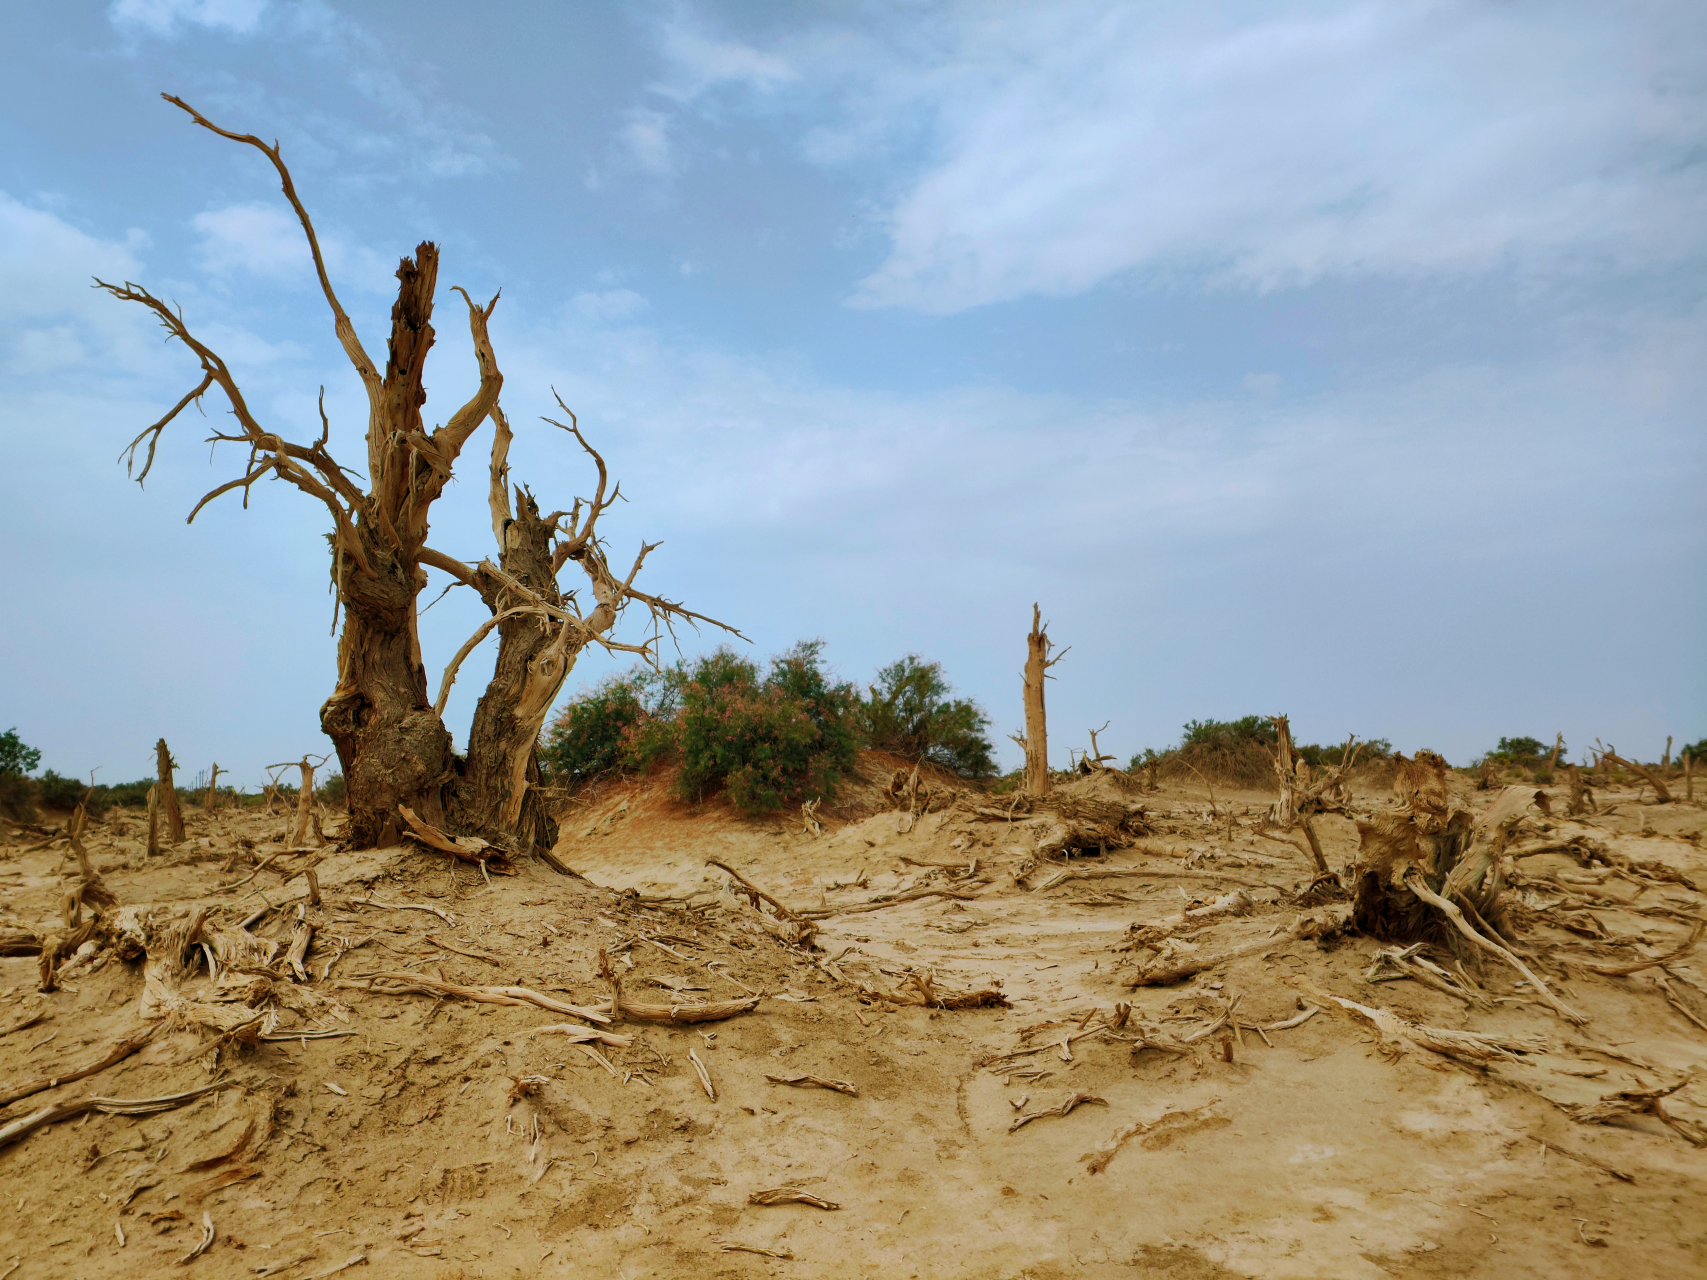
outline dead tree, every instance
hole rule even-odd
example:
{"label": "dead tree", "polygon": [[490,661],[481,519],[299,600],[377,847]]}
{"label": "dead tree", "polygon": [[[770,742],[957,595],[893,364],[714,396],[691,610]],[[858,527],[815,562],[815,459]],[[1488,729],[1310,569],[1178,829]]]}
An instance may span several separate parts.
{"label": "dead tree", "polygon": [[158,802],[166,817],[168,842],[174,845],[184,842],[185,830],[178,796],[173,781],[173,773],[176,763],[172,758],[164,738],[158,740],[156,745]]}
{"label": "dead tree", "polygon": [[208,784],[204,799],[204,812],[212,813],[215,807],[217,792],[217,779],[221,769],[215,761],[211,768]]}
{"label": "dead tree", "polygon": [[[146,478],[163,430],[213,388],[227,400],[234,425],[211,436],[248,449],[245,472],[204,495],[189,517],[215,498],[268,478],[286,481],[327,507],[330,569],[343,617],[335,689],[320,710],[321,727],[336,747],[348,791],[348,842],[356,848],[392,843],[399,832],[402,805],[432,824],[473,822],[481,829],[513,836],[520,826],[537,730],[579,646],[604,634],[628,600],[643,600],[656,620],[697,619],[687,609],[633,590],[633,578],[651,547],[645,547],[625,580],[610,575],[592,527],[607,501],[602,484],[583,525],[564,530],[561,513],[540,521],[531,507],[499,532],[499,563],[470,566],[427,545],[429,516],[470,436],[496,411],[503,380],[486,329],[497,298],[481,307],[462,289],[480,386],[471,397],[431,433],[423,425],[425,361],[435,339],[432,316],[439,264],[439,247],[425,241],[401,261],[384,372],[375,367],[332,287],[314,227],[276,144],[220,128],[175,96],[163,95],[205,129],[266,155],[303,230],[336,336],[367,392],[365,490],[328,450],[332,427],[321,404],[321,435],[310,445],[289,441],[255,417],[226,361],[193,334],[179,313],[140,285],[96,283],[115,297],[144,306],[201,364],[201,380],[165,416],[137,436],[126,453],[132,466],[146,443],[138,481]],[[426,580],[425,567],[435,567],[480,590],[494,617],[452,664],[437,704],[431,699],[417,631],[417,601]],[[444,691],[463,657],[494,625],[500,629],[500,668],[487,695],[494,701],[470,742],[469,760],[458,760],[442,718]],[[583,618],[574,597],[557,591],[553,574],[574,557],[593,580],[594,609]],[[494,447],[494,470],[504,472],[502,451]],[[530,725],[525,751],[516,744]]]}
{"label": "dead tree", "polygon": [[1277,732],[1277,743],[1274,762],[1279,779],[1279,799],[1276,810],[1276,824],[1283,828],[1290,828],[1296,820],[1294,793],[1296,770],[1293,746],[1290,735],[1288,717],[1283,715],[1269,717]]}
{"label": "dead tree", "polygon": [[1025,753],[1023,793],[1033,798],[1041,798],[1049,793],[1051,783],[1047,761],[1047,732],[1044,688],[1048,670],[1065,656],[1067,649],[1051,657],[1052,644],[1045,625],[1041,623],[1039,606],[1034,602],[1033,626],[1027,637],[1027,659],[1024,671],[1023,693],[1025,717],[1025,735],[1010,735]]}
{"label": "dead tree", "polygon": [[[500,637],[493,675],[473,714],[467,757],[446,791],[446,813],[452,827],[516,852],[549,851],[556,839],[556,823],[536,793],[540,776],[536,748],[549,709],[582,651],[592,644],[655,662],[658,639],[678,621],[704,622],[740,637],[736,628],[634,587],[635,580],[656,543],[643,544],[624,578],[617,578],[610,568],[598,532],[598,518],[620,498],[620,484],[612,485],[604,459],[583,436],[573,412],[557,399],[569,423],[541,419],[573,436],[595,465],[597,480],[593,498],[541,517],[536,499],[525,487],[509,485],[508,452],[514,435],[500,407],[493,408],[494,435],[489,472],[488,505],[500,559],[470,566],[443,559],[437,564],[479,594],[492,616],[471,636],[444,672],[435,709],[441,715],[462,659],[494,628]],[[654,634],[639,645],[614,640],[607,635],[631,600],[645,605]],[[583,612],[575,590],[564,591],[558,577],[573,563],[586,579],[592,607]]]}

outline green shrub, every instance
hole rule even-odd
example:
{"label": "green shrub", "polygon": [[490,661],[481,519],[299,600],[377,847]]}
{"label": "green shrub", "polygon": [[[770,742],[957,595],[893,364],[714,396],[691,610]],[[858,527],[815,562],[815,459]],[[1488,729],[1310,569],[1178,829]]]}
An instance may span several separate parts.
{"label": "green shrub", "polygon": [[539,756],[554,783],[571,786],[608,772],[648,768],[671,759],[679,763],[678,792],[693,802],[722,793],[743,814],[765,813],[801,797],[830,798],[838,781],[853,766],[857,747],[853,711],[858,697],[851,685],[834,682],[823,668],[821,641],[808,641],[772,659],[767,671],[728,649],[658,671],[640,667],[607,678],[566,706],[551,725]]}
{"label": "green shrub", "polygon": [[979,705],[971,700],[950,698],[952,691],[940,663],[924,661],[919,654],[910,654],[882,669],[859,707],[861,729],[869,746],[912,759],[926,760],[946,767],[965,777],[986,778],[996,773],[991,744],[986,735],[990,720]]}
{"label": "green shrub", "polygon": [[40,802],[50,809],[68,811],[75,809],[84,799],[90,788],[79,779],[64,777],[50,769],[37,780],[36,787]]}
{"label": "green shrub", "polygon": [[567,705],[552,723],[540,752],[541,765],[555,784],[571,786],[604,773],[627,768],[644,768],[673,750],[673,719],[679,703],[679,689],[682,677],[678,667],[659,672],[639,665],[626,673],[611,675]]}
{"label": "green shrub", "polygon": [[[1551,754],[1552,746],[1532,737],[1520,736],[1516,737],[1501,737],[1494,751],[1488,753],[1488,757],[1499,763],[1526,766],[1534,764]],[[1561,743],[1561,755],[1565,752]]]}
{"label": "green shrub", "polygon": [[[344,806],[347,794],[345,779],[341,772],[334,770],[327,776],[325,781],[316,789],[318,798],[326,805],[336,808]],[[221,791],[229,791],[228,787]]]}
{"label": "green shrub", "polygon": [[856,744],[850,722],[857,695],[849,684],[831,684],[821,666],[821,642],[806,642],[773,660],[768,675],[761,680],[756,665],[723,647],[683,672],[675,745],[681,765],[678,788],[684,798],[696,800],[721,792],[739,811],[750,815],[771,811],[798,797],[828,798],[855,760]]}
{"label": "green shrub", "polygon": [[23,744],[15,727],[0,735],[0,775],[22,776],[31,773],[40,763],[41,751]]}

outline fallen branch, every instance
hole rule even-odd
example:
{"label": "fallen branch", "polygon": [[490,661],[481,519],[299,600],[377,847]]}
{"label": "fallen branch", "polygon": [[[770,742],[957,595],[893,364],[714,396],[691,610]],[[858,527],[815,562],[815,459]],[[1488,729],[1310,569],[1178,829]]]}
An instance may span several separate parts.
{"label": "fallen branch", "polygon": [[801,1087],[815,1087],[838,1092],[851,1096],[858,1096],[858,1089],[849,1082],[831,1080],[807,1074],[785,1077],[767,1074],[765,1078],[771,1083]]}
{"label": "fallen branch", "polygon": [[398,809],[409,829],[404,834],[420,843],[466,862],[472,863],[499,874],[516,875],[515,869],[503,851],[477,837],[454,837],[418,817],[408,806],[399,804]]}
{"label": "fallen branch", "polygon": [[430,913],[435,915],[454,928],[455,920],[451,914],[437,907],[424,904],[386,902],[370,896],[368,898],[351,900],[351,905],[374,907],[378,909],[395,910],[411,909]]}
{"label": "fallen branch", "polygon": [[[807,946],[820,930],[808,917],[796,912],[720,860],[707,860],[706,865],[723,871],[736,883],[741,894],[761,917],[781,927],[771,930],[782,940],[794,946]],[[774,920],[763,910],[763,904],[768,904],[774,911]]]}
{"label": "fallen branch", "polygon": [[1544,981],[1532,972],[1518,957],[1501,945],[1484,937],[1467,922],[1458,906],[1429,888],[1419,873],[1414,870],[1404,878],[1403,883],[1413,894],[1442,911],[1461,934],[1478,947],[1500,957],[1523,976],[1554,1011],[1571,1023],[1582,1026],[1587,1018],[1571,1009],[1556,997]]}
{"label": "fallen branch", "polygon": [[837,1210],[842,1207],[839,1203],[827,1201],[797,1188],[783,1187],[752,1193],[749,1197],[749,1204],[766,1206],[789,1203],[799,1203],[826,1210]]}
{"label": "fallen branch", "polygon": [[1103,1173],[1124,1145],[1136,1138],[1142,1138],[1163,1130],[1193,1127],[1205,1121],[1218,1120],[1228,1123],[1224,1118],[1214,1116],[1213,1111],[1220,1099],[1214,1099],[1201,1107],[1187,1111],[1169,1111],[1152,1121],[1140,1123],[1116,1135],[1109,1146],[1080,1157],[1080,1162],[1087,1164],[1089,1174],[1094,1175]]}
{"label": "fallen branch", "polygon": [[1670,1115],[1662,1105],[1665,1099],[1689,1085],[1694,1077],[1691,1073],[1673,1085],[1658,1088],[1626,1090],[1607,1095],[1593,1103],[1566,1104],[1561,1108],[1577,1122],[1606,1124],[1618,1119],[1638,1114],[1650,1114],[1696,1147],[1707,1147],[1707,1128],[1698,1123]]}
{"label": "fallen branch", "polygon": [[60,1085],[92,1076],[124,1060],[151,1042],[158,1030],[159,1026],[151,1026],[121,1039],[95,1059],[83,1065],[0,1088],[0,1106],[8,1105],[18,1100]]}
{"label": "fallen branch", "polygon": [[744,1252],[784,1260],[793,1260],[794,1256],[791,1251],[770,1249],[756,1246],[734,1243],[721,1243],[720,1250],[726,1252]]}
{"label": "fallen branch", "polygon": [[601,947],[599,952],[600,976],[610,985],[612,994],[609,1003],[612,1012],[645,1021],[680,1025],[722,1020],[751,1011],[758,1006],[760,996],[749,996],[741,999],[690,1005],[662,1005],[632,1001],[622,994],[620,977],[611,963],[607,950]]}
{"label": "fallen branch", "polygon": [[1329,908],[1299,916],[1290,926],[1276,934],[1213,953],[1204,953],[1188,958],[1174,958],[1156,967],[1144,970],[1126,983],[1130,987],[1161,985],[1177,982],[1240,958],[1259,953],[1294,940],[1327,937],[1345,927],[1349,914],[1344,908]]}
{"label": "fallen branch", "polygon": [[1041,892],[1070,880],[1090,880],[1114,878],[1173,878],[1218,879],[1252,888],[1275,888],[1271,883],[1243,877],[1226,872],[1207,870],[1122,868],[1063,869],[1037,886],[1033,892]]}
{"label": "fallen branch", "polygon": [[936,897],[966,901],[975,900],[976,894],[942,888],[918,890],[880,900],[873,900],[858,905],[820,909],[802,913],[803,919],[818,920],[840,915],[871,912],[927,898]]}
{"label": "fallen branch", "polygon": [[632,1046],[633,1036],[568,1023],[562,1023],[533,1028],[529,1034],[560,1034],[569,1038],[572,1043],[598,1043],[620,1048]]}
{"label": "fallen branch", "polygon": [[1108,1105],[1105,1099],[1080,1092],[1072,1094],[1058,1106],[1020,1115],[1010,1125],[1007,1131],[1011,1134],[1035,1120],[1048,1117],[1064,1117],[1079,1106],[1085,1104]]}
{"label": "fallen branch", "polygon": [[121,1099],[95,1096],[59,1102],[0,1126],[0,1147],[15,1143],[45,1126],[92,1112],[113,1115],[148,1115],[182,1106],[211,1092],[231,1086],[234,1082],[229,1076],[217,1081],[183,1093],[136,1099]]}
{"label": "fallen branch", "polygon": [[1384,1039],[1408,1041],[1433,1052],[1478,1065],[1496,1061],[1521,1061],[1519,1055],[1546,1051],[1549,1046],[1543,1038],[1536,1036],[1500,1036],[1427,1026],[1410,1022],[1388,1010],[1369,1007],[1344,998],[1330,995],[1328,999],[1354,1017],[1375,1029]]}
{"label": "fallen branch", "polygon": [[613,1019],[602,1011],[576,1006],[524,987],[514,986],[464,986],[422,974],[406,972],[388,972],[363,975],[357,979],[341,979],[334,985],[338,988],[364,990],[383,995],[434,995],[453,996],[475,1002],[502,1005],[532,1005],[553,1012],[580,1017],[596,1023],[609,1024]]}

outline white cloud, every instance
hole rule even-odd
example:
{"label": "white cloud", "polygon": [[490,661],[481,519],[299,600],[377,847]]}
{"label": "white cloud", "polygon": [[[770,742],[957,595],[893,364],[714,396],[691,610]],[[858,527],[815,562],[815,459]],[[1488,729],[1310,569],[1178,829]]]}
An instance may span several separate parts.
{"label": "white cloud", "polygon": [[203,236],[200,253],[203,269],[220,274],[239,269],[274,278],[301,277],[311,262],[305,237],[298,220],[283,209],[261,204],[238,204],[201,212],[192,219],[192,226]]}
{"label": "white cloud", "polygon": [[243,34],[255,29],[268,0],[114,0],[108,11],[110,21],[116,26],[142,27],[162,36],[172,35],[179,23],[224,29]]}
{"label": "white cloud", "polygon": [[[780,38],[773,58],[799,75],[797,81],[753,80],[755,105],[796,118],[801,149],[819,165],[868,164],[889,192],[875,221],[891,240],[888,256],[855,290],[853,303],[944,313],[1031,295],[1073,296],[1128,271],[1182,274],[1263,290],[1337,277],[1476,273],[1505,267],[1658,270],[1707,250],[1707,81],[1707,9],[1677,0],[1637,5],[1492,6],[1472,0],[1421,5],[1362,0],[1249,8],[1063,0],[1049,5],[954,5],[914,12],[902,23],[841,19]],[[669,27],[661,47],[682,66],[716,68],[718,61]]]}
{"label": "white cloud", "polygon": [[686,102],[715,86],[733,83],[764,92],[798,79],[798,73],[783,56],[764,52],[742,42],[711,37],[680,19],[664,24],[659,48],[671,66],[668,79],[653,87],[662,94]]}
{"label": "white cloud", "polygon": [[578,293],[571,298],[570,305],[577,315],[592,323],[608,323],[631,319],[647,309],[648,301],[643,295],[629,289],[615,289],[601,292],[585,291]]}
{"label": "white cloud", "polygon": [[668,119],[662,112],[638,108],[629,112],[627,120],[617,135],[633,160],[640,168],[658,175],[667,175],[673,166]]}

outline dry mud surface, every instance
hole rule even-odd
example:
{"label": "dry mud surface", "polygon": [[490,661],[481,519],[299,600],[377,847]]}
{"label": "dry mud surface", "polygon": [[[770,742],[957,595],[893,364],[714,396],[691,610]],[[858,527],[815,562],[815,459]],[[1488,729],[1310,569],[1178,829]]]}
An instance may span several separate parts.
{"label": "dry mud surface", "polygon": [[[1151,831],[1132,848],[1073,863],[1148,873],[1038,887],[1056,868],[1032,865],[1040,820],[894,812],[870,786],[812,837],[797,817],[757,823],[676,804],[658,782],[612,787],[567,818],[557,855],[588,879],[565,878],[532,861],[492,879],[414,847],[357,853],[321,849],[308,986],[341,1007],[310,1020],[286,1014],[274,1034],[315,1025],[348,1035],[230,1043],[196,1029],[169,1032],[92,1078],[37,1091],[0,1110],[0,1126],[65,1098],[157,1096],[227,1082],[189,1105],[145,1117],[97,1114],[47,1126],[0,1151],[0,1272],[9,1277],[222,1276],[991,1277],[1697,1277],[1707,1271],[1707,1153],[1681,1132],[1707,1118],[1707,1082],[1687,1084],[1662,1104],[1679,1128],[1646,1113],[1580,1124],[1565,1107],[1679,1080],[1707,1059],[1702,955],[1620,977],[1546,966],[1550,983],[1588,1022],[1564,1023],[1497,961],[1468,971],[1483,990],[1476,1006],[1408,979],[1371,984],[1372,938],[1302,941],[1281,935],[1311,877],[1305,852],[1255,829],[1267,796],[1146,793]],[[1561,852],[1522,859],[1525,901],[1577,910],[1578,933],[1538,922],[1523,937],[1539,955],[1558,945],[1605,965],[1670,952],[1704,909],[1700,806],[1648,806],[1614,793],[1588,820],[1531,820],[1527,844],[1583,835],[1635,872],[1605,872]],[[306,885],[285,856],[243,881],[283,841],[284,818],[191,814],[189,840],[164,857],[145,859],[136,818],[94,825],[84,844],[119,903],[179,912],[205,906],[226,926],[270,905],[252,931],[286,944]],[[36,957],[0,958],[0,1086],[70,1070],[141,1027],[142,965],[107,953],[42,996]],[[612,954],[627,999],[686,1005],[764,991],[755,1012],[681,1027],[617,1020],[628,1046],[570,1044],[557,1011],[370,990],[366,974],[416,972],[467,985],[520,985],[584,1007],[604,999],[598,950]],[[1244,887],[1252,912],[1212,922],[1176,952],[1274,936],[1274,945],[1169,986],[1130,988],[1126,930]],[[1434,1026],[1544,1038],[1545,1050],[1480,1068],[1388,1040],[1339,1010],[1296,1018],[1337,995]],[[0,851],[0,924],[55,928],[77,861],[16,833]],[[716,858],[799,911],[834,911],[929,887],[959,894],[822,917],[813,950],[787,947],[705,861]],[[920,974],[938,996],[999,987],[1011,1008],[940,1009],[889,1000]],[[1232,1023],[1170,1052],[1134,1048],[1139,1025],[1185,1041],[1233,1005]],[[1319,818],[1330,865],[1349,862],[1358,842],[1350,820]],[[793,1187],[838,1207],[749,1203],[754,1192]],[[856,1092],[773,1083],[766,1077],[819,1076]],[[1012,1127],[1081,1093],[1092,1101]]]}

